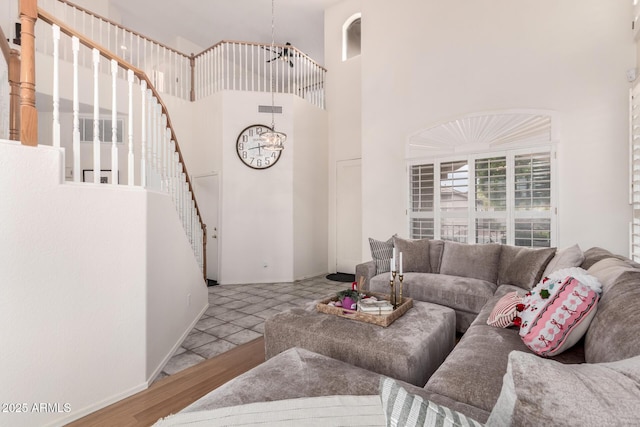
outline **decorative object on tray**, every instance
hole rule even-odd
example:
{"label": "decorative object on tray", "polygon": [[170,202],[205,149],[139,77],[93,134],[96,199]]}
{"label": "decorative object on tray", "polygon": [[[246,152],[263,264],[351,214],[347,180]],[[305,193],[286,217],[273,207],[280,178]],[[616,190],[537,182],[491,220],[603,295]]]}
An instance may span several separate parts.
{"label": "decorative object on tray", "polygon": [[[359,301],[356,305],[357,308],[362,307],[362,303],[366,301],[365,306],[365,310],[351,309],[345,308],[339,300],[338,296],[327,297],[316,304],[317,311],[359,321],[387,327],[413,306],[413,300],[410,298],[404,298],[403,303],[398,305],[394,308],[391,304],[389,295],[366,292],[359,293]],[[371,305],[375,305],[380,304],[373,312],[369,311]]]}
{"label": "decorative object on tray", "polygon": [[338,302],[337,300],[335,306],[341,307],[352,310],[356,309],[356,303],[360,300],[360,296],[357,290],[350,289],[346,289],[337,293]]}
{"label": "decorative object on tray", "polygon": [[371,296],[373,297],[364,298],[360,300],[357,304],[357,311],[367,313],[374,314],[378,315],[389,314],[393,312],[393,307],[390,301],[384,300],[378,300],[375,296]]}
{"label": "decorative object on tray", "polygon": [[[391,303],[394,308],[402,304],[403,302],[403,256],[402,252],[399,252],[399,264],[396,263],[396,250],[394,247],[392,253],[392,257],[390,260],[390,299]],[[396,274],[399,278],[400,285],[399,288],[399,299],[396,294],[395,282]],[[396,269],[399,265],[399,270]]]}

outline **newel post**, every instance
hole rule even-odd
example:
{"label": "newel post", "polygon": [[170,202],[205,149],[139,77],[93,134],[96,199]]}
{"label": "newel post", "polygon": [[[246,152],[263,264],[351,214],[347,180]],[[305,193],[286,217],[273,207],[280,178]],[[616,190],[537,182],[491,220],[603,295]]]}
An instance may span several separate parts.
{"label": "newel post", "polygon": [[13,48],[10,53],[8,72],[8,77],[10,88],[10,111],[9,134],[9,139],[17,141],[20,140],[20,71],[20,55],[18,51]]}
{"label": "newel post", "polygon": [[20,91],[20,139],[23,145],[37,146],[38,142],[38,120],[36,107],[35,84],[35,23],[37,19],[37,0],[20,0],[21,44]]}

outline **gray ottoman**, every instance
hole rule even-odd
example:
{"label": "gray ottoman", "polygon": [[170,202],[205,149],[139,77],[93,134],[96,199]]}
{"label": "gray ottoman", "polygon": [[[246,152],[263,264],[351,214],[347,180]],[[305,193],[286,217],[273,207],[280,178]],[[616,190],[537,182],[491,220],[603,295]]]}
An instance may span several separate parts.
{"label": "gray ottoman", "polygon": [[414,301],[411,309],[387,328],[317,312],[314,306],[304,309],[292,309],[273,316],[266,320],[264,333],[266,358],[271,358],[292,347],[299,347],[340,360],[365,369],[422,387],[451,351],[455,343],[455,311],[449,308],[431,303]]}

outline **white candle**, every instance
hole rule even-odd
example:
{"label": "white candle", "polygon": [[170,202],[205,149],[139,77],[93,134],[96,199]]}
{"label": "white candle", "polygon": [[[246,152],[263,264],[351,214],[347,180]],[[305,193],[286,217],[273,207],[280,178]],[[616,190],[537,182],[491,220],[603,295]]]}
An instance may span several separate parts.
{"label": "white candle", "polygon": [[394,247],[392,251],[391,269],[391,271],[396,271],[396,248]]}
{"label": "white candle", "polygon": [[403,269],[402,252],[400,252],[399,255],[399,274],[402,275],[403,275]]}
{"label": "white candle", "polygon": [[393,280],[393,269],[394,265],[393,267],[394,262],[393,258],[391,259],[390,260],[390,279]]}

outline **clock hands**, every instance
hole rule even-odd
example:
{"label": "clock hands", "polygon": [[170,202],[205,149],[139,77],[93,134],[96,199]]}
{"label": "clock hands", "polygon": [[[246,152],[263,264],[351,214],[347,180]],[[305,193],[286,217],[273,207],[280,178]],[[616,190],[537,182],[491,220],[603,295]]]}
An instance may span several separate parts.
{"label": "clock hands", "polygon": [[259,149],[258,150],[258,155],[261,155],[261,148],[265,147],[264,146],[264,145],[259,144],[254,147],[248,148],[247,150]]}

